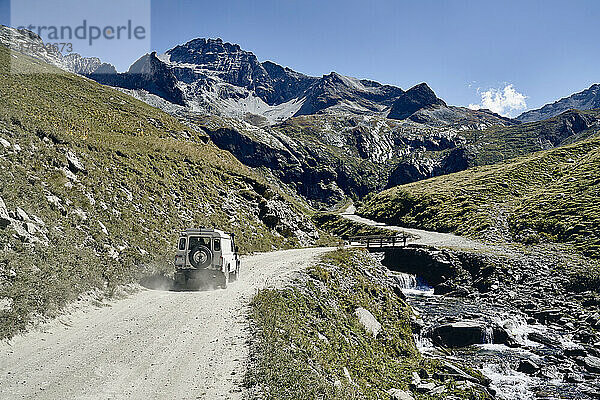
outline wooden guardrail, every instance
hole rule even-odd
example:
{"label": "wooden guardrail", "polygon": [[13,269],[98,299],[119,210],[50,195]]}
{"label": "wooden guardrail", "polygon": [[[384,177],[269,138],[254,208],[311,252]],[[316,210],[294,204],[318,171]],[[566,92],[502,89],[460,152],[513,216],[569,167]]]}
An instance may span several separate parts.
{"label": "wooden guardrail", "polygon": [[398,235],[391,236],[379,235],[369,235],[349,237],[348,239],[350,244],[359,242],[358,243],[367,247],[368,248],[378,248],[401,247],[406,246],[408,240],[411,236],[403,233]]}

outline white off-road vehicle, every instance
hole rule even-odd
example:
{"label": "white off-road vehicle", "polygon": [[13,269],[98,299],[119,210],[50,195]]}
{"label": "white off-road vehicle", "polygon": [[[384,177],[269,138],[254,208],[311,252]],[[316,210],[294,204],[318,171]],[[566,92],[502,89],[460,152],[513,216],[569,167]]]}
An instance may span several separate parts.
{"label": "white off-road vehicle", "polygon": [[175,259],[175,283],[177,288],[198,287],[209,284],[215,284],[225,289],[228,283],[238,279],[240,270],[240,261],[233,233],[228,233],[215,229],[201,228],[199,229],[191,229],[181,232]]}

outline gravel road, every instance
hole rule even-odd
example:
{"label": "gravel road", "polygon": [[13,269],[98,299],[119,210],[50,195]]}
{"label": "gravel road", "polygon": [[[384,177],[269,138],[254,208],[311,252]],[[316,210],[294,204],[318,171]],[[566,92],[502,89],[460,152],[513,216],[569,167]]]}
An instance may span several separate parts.
{"label": "gravel road", "polygon": [[408,233],[415,237],[408,239],[408,243],[412,243],[440,247],[449,247],[475,250],[490,249],[491,247],[482,243],[458,236],[452,234],[435,232],[417,229],[394,226],[389,225],[364,218],[355,214],[356,208],[351,204],[340,216],[350,220],[368,225],[387,229],[395,231]]}
{"label": "gravel road", "polygon": [[277,287],[288,281],[293,273],[306,267],[318,256],[332,249],[319,248],[315,249],[300,249],[258,254],[243,258],[241,278],[224,290],[192,292],[175,292],[155,290],[143,290],[124,299],[111,302],[105,307],[88,306],[55,320],[39,329],[0,345],[0,399],[237,399],[244,395],[240,384],[245,372],[250,336],[248,318],[248,303],[260,288]]}

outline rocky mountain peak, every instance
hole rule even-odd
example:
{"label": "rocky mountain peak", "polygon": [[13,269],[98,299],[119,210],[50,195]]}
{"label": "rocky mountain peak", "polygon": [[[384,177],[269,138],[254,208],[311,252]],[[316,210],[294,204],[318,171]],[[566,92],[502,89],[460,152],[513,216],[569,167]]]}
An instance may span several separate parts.
{"label": "rocky mountain peak", "polygon": [[411,88],[400,96],[393,104],[388,117],[392,119],[406,119],[416,112],[424,108],[447,107],[446,103],[437,97],[431,88],[425,83],[421,83]]}
{"label": "rocky mountain peak", "polygon": [[206,61],[206,56],[221,57],[228,55],[240,54],[248,58],[256,58],[252,52],[242,50],[239,45],[226,42],[224,42],[219,38],[214,39],[208,38],[198,38],[189,41],[183,45],[179,45],[166,52],[171,57],[171,61],[180,62],[189,62],[198,63]]}
{"label": "rocky mountain peak", "polygon": [[270,82],[270,78],[268,73],[252,52],[242,50],[239,45],[224,42],[220,39],[207,39],[202,38],[192,40],[167,51],[170,63],[176,67],[180,65],[195,65],[210,76],[217,77],[227,83],[250,90],[255,91],[257,96],[261,98],[269,104],[273,102],[272,95],[273,91]]}
{"label": "rocky mountain peak", "polygon": [[173,73],[164,62],[159,59],[155,51],[143,56],[130,66],[129,70],[125,73],[104,73],[96,72],[86,75],[100,83],[112,86],[135,90],[141,89],[161,97],[166,100],[174,104],[184,105],[183,94],[177,85],[177,80]]}

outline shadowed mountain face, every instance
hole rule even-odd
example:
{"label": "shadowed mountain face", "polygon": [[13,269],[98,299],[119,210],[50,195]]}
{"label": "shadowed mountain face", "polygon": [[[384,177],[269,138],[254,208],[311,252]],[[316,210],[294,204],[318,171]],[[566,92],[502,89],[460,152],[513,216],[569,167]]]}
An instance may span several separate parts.
{"label": "shadowed mountain face", "polygon": [[83,74],[103,84],[128,89],[142,89],[154,94],[172,103],[180,105],[185,105],[183,94],[177,85],[177,80],[173,72],[169,69],[157,58],[156,53],[153,52],[142,57],[133,64],[126,73],[112,74],[94,72],[90,74]]}
{"label": "shadowed mountain face", "polygon": [[600,108],[600,84],[593,84],[590,88],[557,101],[551,104],[548,104],[539,109],[525,112],[516,118],[518,121],[527,122],[539,121],[553,117],[562,113],[570,109],[587,110],[597,109]]}
{"label": "shadowed mountain face", "polygon": [[295,115],[311,115],[326,109],[334,107],[342,111],[362,113],[374,112],[378,113],[384,110],[391,105],[394,100],[404,93],[402,89],[392,86],[379,84],[377,82],[346,77],[334,72],[333,72],[318,79],[304,94],[305,100],[301,108]]}
{"label": "shadowed mountain face", "polygon": [[446,103],[443,100],[439,99],[426,83],[422,83],[416,86],[415,86],[403,94],[394,102],[388,115],[388,118],[401,120],[409,117],[418,111],[424,108],[447,107]]}

